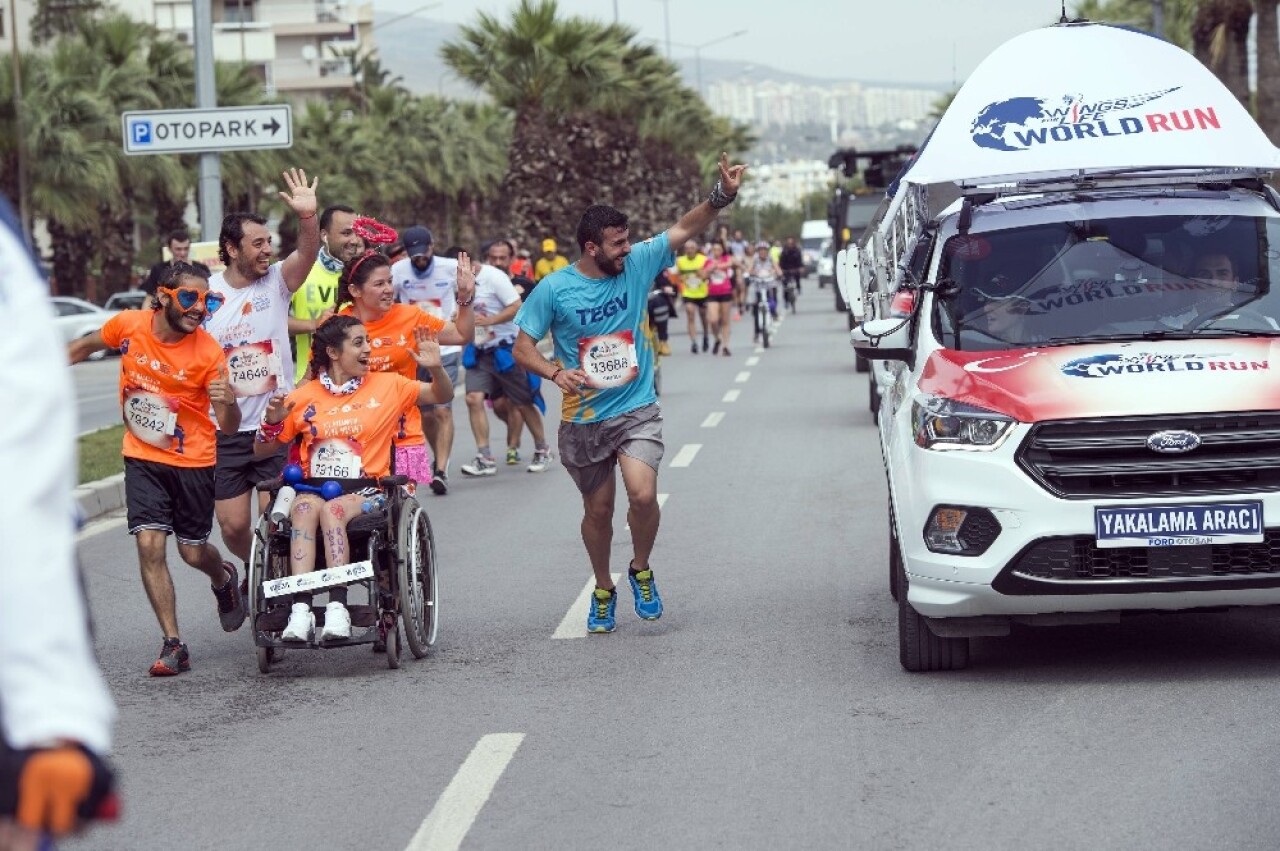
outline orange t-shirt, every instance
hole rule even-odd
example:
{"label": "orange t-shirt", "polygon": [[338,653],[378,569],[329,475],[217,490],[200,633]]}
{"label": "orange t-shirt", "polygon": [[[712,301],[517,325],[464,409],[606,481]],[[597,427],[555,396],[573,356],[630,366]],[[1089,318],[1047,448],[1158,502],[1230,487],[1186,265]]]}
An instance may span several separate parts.
{"label": "orange t-shirt", "polygon": [[[370,372],[392,372],[416,380],[418,366],[411,353],[416,346],[414,331],[421,326],[438,335],[447,324],[444,320],[413,305],[395,303],[382,319],[364,323],[371,350],[369,365]],[[396,445],[423,445],[425,441],[420,411],[415,407],[411,412],[407,412],[402,433],[397,436]],[[352,308],[349,304],[340,313],[354,316]]]}
{"label": "orange t-shirt", "polygon": [[121,350],[120,389],[125,430],[123,456],[185,468],[213,467],[216,462],[216,427],[210,416],[209,383],[216,379],[226,360],[220,344],[201,327],[175,344],[164,343],[156,337],[152,324],[157,313],[150,309],[124,311],[109,319],[101,329],[101,337],[107,345]]}
{"label": "orange t-shirt", "polygon": [[320,380],[312,380],[291,392],[287,398],[294,406],[278,439],[287,444],[296,436],[302,435],[301,462],[309,477],[321,479],[374,478],[389,474],[393,442],[399,433],[404,416],[409,410],[417,414],[418,381],[395,374],[368,372],[355,393],[341,395],[330,392]]}

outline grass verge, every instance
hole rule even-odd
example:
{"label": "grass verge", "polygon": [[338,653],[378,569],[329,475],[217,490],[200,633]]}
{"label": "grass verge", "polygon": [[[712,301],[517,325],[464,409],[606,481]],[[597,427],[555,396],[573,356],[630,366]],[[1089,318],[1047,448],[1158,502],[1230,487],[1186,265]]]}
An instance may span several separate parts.
{"label": "grass verge", "polygon": [[123,472],[122,442],[124,429],[123,424],[87,434],[78,439],[78,452],[79,460],[78,483],[83,484]]}

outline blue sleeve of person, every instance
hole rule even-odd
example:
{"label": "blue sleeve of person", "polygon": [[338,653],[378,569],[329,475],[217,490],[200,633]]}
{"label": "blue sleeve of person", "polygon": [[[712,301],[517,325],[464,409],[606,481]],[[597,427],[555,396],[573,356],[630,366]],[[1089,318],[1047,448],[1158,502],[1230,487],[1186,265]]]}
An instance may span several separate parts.
{"label": "blue sleeve of person", "polygon": [[646,299],[653,282],[658,273],[675,262],[675,255],[670,246],[667,234],[664,232],[634,245],[630,255],[633,265],[628,271],[633,277],[628,282],[642,298]]}

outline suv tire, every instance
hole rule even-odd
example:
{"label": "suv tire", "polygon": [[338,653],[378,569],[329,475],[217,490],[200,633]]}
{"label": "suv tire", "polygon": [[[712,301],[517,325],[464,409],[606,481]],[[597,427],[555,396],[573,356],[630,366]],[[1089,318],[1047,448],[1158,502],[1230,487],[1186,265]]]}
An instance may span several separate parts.
{"label": "suv tire", "polygon": [[965,669],[969,662],[969,638],[945,638],[937,636],[929,629],[926,619],[917,613],[909,604],[907,590],[909,586],[899,551],[897,558],[899,564],[898,587],[900,663],[906,671],[921,672]]}

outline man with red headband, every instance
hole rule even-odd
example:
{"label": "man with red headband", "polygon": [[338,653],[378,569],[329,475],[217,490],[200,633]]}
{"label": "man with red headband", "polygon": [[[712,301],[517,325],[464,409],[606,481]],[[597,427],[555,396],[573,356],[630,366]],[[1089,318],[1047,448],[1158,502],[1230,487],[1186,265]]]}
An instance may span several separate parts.
{"label": "man with red headband", "polygon": [[219,345],[200,326],[226,306],[221,295],[209,289],[205,270],[176,262],[162,276],[150,309],[124,311],[112,317],[100,330],[70,343],[69,358],[73,364],[108,346],[121,350],[120,388],[126,429],[123,444],[128,531],[135,537],[143,583],[163,634],[162,651],[150,670],[152,676],[174,676],[190,668],[188,649],[179,636],[174,588],[165,558],[167,537],[174,534],[181,559],[209,577],[223,630],[234,631],[244,623],[246,612],[234,565],[223,561],[218,549],[208,542],[213,515],[216,432],[208,414],[211,408],[222,431],[234,434],[242,419],[228,379],[228,365]]}
{"label": "man with red headband", "polygon": [[[210,317],[205,327],[227,354],[229,380],[240,411],[239,431],[223,429],[218,436],[215,482],[216,517],[227,548],[247,565],[251,547],[252,493],[257,483],[279,476],[284,464],[284,452],[262,460],[253,455],[254,434],[273,394],[293,389],[295,371],[289,343],[289,307],[292,295],[303,285],[317,258],[320,244],[315,179],[309,185],[304,171],[292,169],[283,175],[288,191],[278,193],[298,219],[298,248],[283,261],[273,262],[274,249],[265,218],[251,213],[232,213],[224,218],[219,238],[219,254],[227,269],[209,279],[209,290],[225,298],[225,306]],[[261,495],[259,510],[266,511],[266,494]]]}

